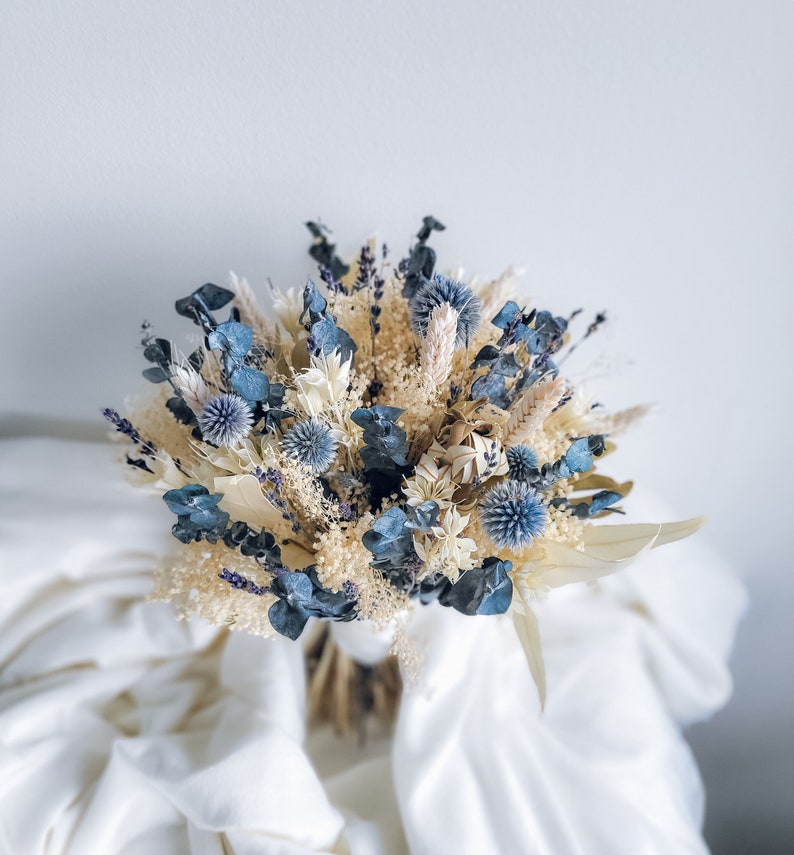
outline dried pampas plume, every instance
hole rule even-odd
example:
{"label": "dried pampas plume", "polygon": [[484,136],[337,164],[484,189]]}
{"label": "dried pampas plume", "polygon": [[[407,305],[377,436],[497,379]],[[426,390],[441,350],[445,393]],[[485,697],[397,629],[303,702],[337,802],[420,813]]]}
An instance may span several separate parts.
{"label": "dried pampas plume", "polygon": [[596,429],[602,433],[614,435],[622,432],[632,425],[652,412],[653,407],[649,405],[639,405],[618,412],[613,414],[599,415],[595,420]]}
{"label": "dried pampas plume", "polygon": [[433,310],[427,328],[427,333],[421,344],[420,359],[422,369],[438,386],[442,386],[449,378],[452,368],[458,320],[458,312],[448,303],[442,303]]}
{"label": "dried pampas plume", "polygon": [[504,428],[503,441],[505,447],[525,443],[530,443],[533,436],[542,426],[544,422],[565,395],[566,385],[563,379],[559,376],[543,378],[531,386],[516,403]]}

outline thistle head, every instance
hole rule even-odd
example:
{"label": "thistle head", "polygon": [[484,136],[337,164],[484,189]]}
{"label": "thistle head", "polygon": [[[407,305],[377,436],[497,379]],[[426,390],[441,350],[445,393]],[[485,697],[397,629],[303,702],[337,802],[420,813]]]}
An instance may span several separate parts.
{"label": "thistle head", "polygon": [[525,445],[515,445],[506,450],[506,454],[509,471],[509,476],[512,480],[521,481],[527,481],[532,470],[538,469],[538,461],[535,453],[532,449]]}
{"label": "thistle head", "polygon": [[450,305],[458,314],[455,347],[459,349],[465,347],[473,340],[481,321],[481,302],[469,286],[464,283],[436,274],[432,279],[426,280],[411,299],[410,314],[411,327],[416,334],[424,337],[427,333],[428,324],[435,308],[445,303]]}
{"label": "thistle head", "polygon": [[217,446],[234,446],[248,436],[253,425],[253,415],[250,407],[244,399],[236,394],[224,393],[213,398],[206,403],[198,416],[199,427],[205,440]]}
{"label": "thistle head", "polygon": [[313,418],[295,424],[285,435],[282,441],[282,448],[285,454],[308,467],[314,474],[318,475],[327,471],[334,461],[337,451],[337,443],[333,436],[329,427],[317,419]]}
{"label": "thistle head", "polygon": [[548,514],[539,494],[526,483],[518,480],[508,480],[497,485],[487,493],[480,503],[480,518],[484,531],[497,547],[517,550],[529,546],[533,540],[540,536],[547,526]]}

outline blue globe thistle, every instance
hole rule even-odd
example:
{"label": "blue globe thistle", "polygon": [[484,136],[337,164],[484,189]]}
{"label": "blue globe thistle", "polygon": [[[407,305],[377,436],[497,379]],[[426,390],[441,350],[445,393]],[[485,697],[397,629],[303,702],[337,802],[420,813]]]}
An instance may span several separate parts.
{"label": "blue globe thistle", "polygon": [[321,474],[328,470],[336,457],[337,443],[332,436],[330,428],[318,420],[313,418],[296,424],[285,434],[282,443],[282,447],[286,455],[297,460],[311,469],[314,474]]}
{"label": "blue globe thistle", "polygon": [[523,481],[509,480],[499,484],[488,492],[480,504],[480,516],[483,528],[488,537],[500,548],[519,549],[526,547],[545,530],[547,523],[547,512],[538,493]]}
{"label": "blue globe thistle", "polygon": [[203,437],[206,441],[218,446],[233,446],[248,436],[253,425],[253,415],[250,407],[244,399],[236,394],[224,393],[207,402],[198,417],[199,426]]}
{"label": "blue globe thistle", "polygon": [[530,471],[538,469],[538,461],[535,452],[527,446],[523,445],[517,445],[507,449],[506,453],[509,470],[509,475],[511,479],[519,481],[526,481],[529,479]]}
{"label": "blue globe thistle", "polygon": [[471,342],[480,324],[481,318],[481,302],[468,285],[436,274],[431,280],[426,280],[416,293],[411,301],[410,318],[411,327],[417,335],[425,336],[430,318],[434,309],[438,306],[448,302],[458,313],[457,330],[455,346],[460,349]]}

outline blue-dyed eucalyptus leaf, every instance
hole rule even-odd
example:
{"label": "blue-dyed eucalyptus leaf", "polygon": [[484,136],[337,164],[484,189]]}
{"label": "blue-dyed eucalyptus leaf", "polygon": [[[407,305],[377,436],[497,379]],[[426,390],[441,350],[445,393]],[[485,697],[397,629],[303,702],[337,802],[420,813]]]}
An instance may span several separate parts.
{"label": "blue-dyed eucalyptus leaf", "polygon": [[302,323],[306,315],[309,314],[311,320],[316,320],[325,313],[327,306],[327,301],[323,295],[318,291],[314,282],[310,279],[308,279],[303,291],[303,310],[298,320]]}
{"label": "blue-dyed eucalyptus leaf", "polygon": [[364,534],[362,540],[366,548],[376,555],[388,549],[391,543],[401,537],[406,532],[407,516],[399,507],[393,507],[376,519],[371,530]]}
{"label": "blue-dyed eucalyptus leaf", "polygon": [[338,342],[337,346],[340,352],[342,363],[347,361],[358,351],[358,346],[351,336],[344,329],[337,327]]}
{"label": "blue-dyed eucalyptus leaf", "polygon": [[485,345],[477,354],[470,367],[473,369],[491,365],[499,356],[501,352],[500,349],[493,345]]}
{"label": "blue-dyed eucalyptus leaf", "polygon": [[365,427],[375,421],[386,421],[395,423],[399,418],[403,414],[404,410],[398,408],[381,405],[377,405],[369,408],[358,408],[352,412],[351,417],[355,424],[361,427]]}
{"label": "blue-dyed eucalyptus leaf", "polygon": [[214,350],[221,350],[240,360],[247,354],[253,344],[253,333],[250,327],[235,321],[229,321],[218,325],[207,335],[208,343],[210,348]]}
{"label": "blue-dyed eucalyptus leaf", "polygon": [[281,598],[270,606],[268,617],[273,628],[279,633],[294,641],[300,637],[310,616],[309,612],[301,606],[293,606]]}
{"label": "blue-dyed eucalyptus leaf", "polygon": [[402,567],[409,555],[413,554],[413,544],[411,531],[407,524],[407,516],[400,508],[392,507],[377,519],[370,530],[363,534],[362,543],[374,556],[373,565],[379,567]]}
{"label": "blue-dyed eucalyptus leaf", "polygon": [[309,606],[312,597],[313,587],[311,580],[305,573],[298,571],[292,572],[283,572],[275,578],[271,584],[271,589],[274,594],[292,605]]}
{"label": "blue-dyed eucalyptus leaf", "polygon": [[188,361],[191,367],[198,371],[200,371],[203,365],[205,358],[205,352],[203,347],[199,347],[190,354]]}
{"label": "blue-dyed eucalyptus leaf", "polygon": [[220,309],[234,298],[234,293],[229,290],[211,283],[205,283],[190,296],[202,303],[205,308],[210,311],[214,311]]}
{"label": "blue-dyed eucalyptus leaf", "polygon": [[339,340],[339,331],[332,319],[328,317],[322,317],[311,325],[311,335],[319,352],[325,355],[331,354],[337,347]]}
{"label": "blue-dyed eucalyptus leaf", "polygon": [[181,423],[193,426],[197,425],[197,421],[196,416],[192,409],[186,404],[183,398],[176,396],[169,398],[166,402],[166,407],[174,416]]}
{"label": "blue-dyed eucalyptus leaf", "polygon": [[415,507],[408,506],[407,511],[408,518],[405,524],[409,528],[413,530],[428,531],[437,524],[440,511],[439,505],[435,502],[431,500],[427,500]]}
{"label": "blue-dyed eucalyptus leaf", "polygon": [[210,494],[198,494],[193,497],[191,501],[194,508],[202,511],[215,508],[219,503],[223,497],[221,494]]}
{"label": "blue-dyed eucalyptus leaf", "polygon": [[169,341],[161,338],[156,338],[153,343],[148,344],[144,350],[144,358],[148,361],[160,364],[166,363],[167,364],[171,362],[171,345]]}
{"label": "blue-dyed eucalyptus leaf", "polygon": [[493,319],[491,323],[498,328],[504,330],[508,325],[514,321],[515,317],[521,313],[521,309],[516,302],[511,300],[507,302]]}
{"label": "blue-dyed eucalyptus leaf", "polygon": [[340,621],[351,620],[355,618],[355,601],[350,599],[343,591],[334,592],[325,588],[320,584],[315,565],[311,565],[303,571],[311,581],[313,588],[311,602],[308,609],[311,614],[318,617]]}
{"label": "blue-dyed eucalyptus leaf", "polygon": [[193,511],[190,515],[190,522],[202,530],[221,528],[225,528],[229,518],[229,513],[216,508],[210,508],[208,509],[200,509]]}
{"label": "blue-dyed eucalyptus leaf", "polygon": [[230,376],[232,387],[239,395],[248,401],[263,401],[267,399],[269,394],[269,382],[267,376],[258,370],[245,366],[233,369]]}
{"label": "blue-dyed eucalyptus leaf", "polygon": [[598,492],[593,495],[590,505],[590,511],[589,516],[594,516],[614,504],[621,500],[622,496],[618,492],[604,490]]}
{"label": "blue-dyed eucalyptus leaf", "polygon": [[471,393],[472,400],[477,400],[482,398],[486,398],[497,407],[504,408],[508,405],[504,375],[493,372],[489,373],[479,378],[472,384]]}
{"label": "blue-dyed eucalyptus leaf", "polygon": [[196,507],[195,503],[196,499],[202,496],[209,495],[208,488],[198,484],[188,484],[181,488],[167,491],[163,496],[163,500],[174,514],[181,515],[189,515]]}
{"label": "blue-dyed eucalyptus leaf", "polygon": [[[588,437],[578,439],[573,442],[564,456],[565,463],[571,472],[583,473],[589,471],[593,465],[593,456],[590,450]],[[567,475],[561,475],[561,477],[567,477]]]}
{"label": "blue-dyed eucalyptus leaf", "polygon": [[145,369],[142,373],[145,379],[153,383],[162,383],[170,377],[170,371],[169,371],[158,365]]}
{"label": "blue-dyed eucalyptus leaf", "polygon": [[460,578],[440,595],[439,602],[445,606],[450,606],[467,615],[493,615],[505,613],[511,604],[513,589],[512,582],[508,574],[512,567],[512,562],[492,557],[485,559],[482,566],[470,569],[461,574]]}

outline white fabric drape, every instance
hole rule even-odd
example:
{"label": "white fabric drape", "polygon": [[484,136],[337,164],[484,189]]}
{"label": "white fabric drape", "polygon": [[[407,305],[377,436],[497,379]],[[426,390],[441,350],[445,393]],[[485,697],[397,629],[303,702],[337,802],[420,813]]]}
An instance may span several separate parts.
{"label": "white fabric drape", "polygon": [[23,855],[125,855],[307,853],[537,853],[541,855],[683,855],[706,852],[700,833],[704,793],[680,726],[711,715],[730,695],[730,681],[725,662],[745,594],[729,573],[694,541],[669,546],[596,587],[578,586],[556,592],[538,608],[548,674],[548,703],[543,715],[512,623],[501,618],[467,618],[440,607],[417,608],[408,632],[425,656],[419,681],[406,692],[393,737],[375,734],[365,747],[323,732],[306,735],[303,719],[305,696],[301,648],[285,639],[265,640],[194,623],[177,623],[168,604],[146,602],[152,565],[171,549],[170,516],[160,501],[123,482],[113,446],[43,439],[0,441],[0,851]]}

